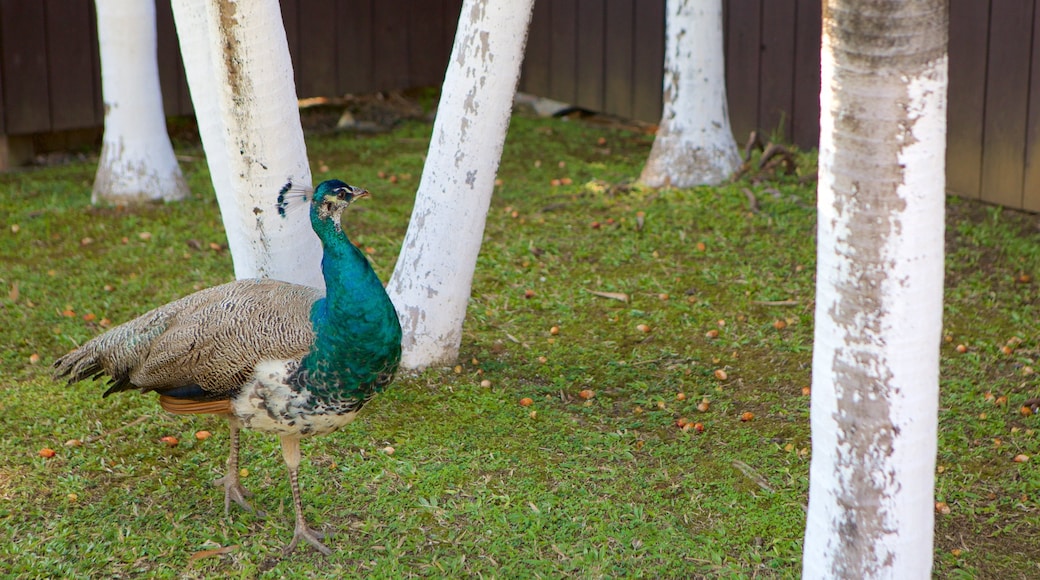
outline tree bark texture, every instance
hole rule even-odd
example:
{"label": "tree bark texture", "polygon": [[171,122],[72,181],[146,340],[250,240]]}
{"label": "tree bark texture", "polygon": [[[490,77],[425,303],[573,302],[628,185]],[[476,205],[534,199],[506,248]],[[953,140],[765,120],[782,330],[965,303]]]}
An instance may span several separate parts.
{"label": "tree bark texture", "polygon": [[92,203],[126,204],[153,201],[173,201],[185,198],[189,191],[175,157],[166,126],[159,80],[156,47],[155,4],[150,0],[96,0],[96,5],[105,123],[102,148],[92,194]]}
{"label": "tree bark texture", "polygon": [[463,5],[452,53],[444,80],[432,137],[408,230],[387,290],[397,308],[404,332],[402,367],[419,368],[453,361],[457,357],[472,281],[519,76],[533,0],[466,0]]}
{"label": "tree bark texture", "polygon": [[727,180],[740,165],[740,158],[728,118],[723,51],[722,0],[668,0],[666,6],[666,44],[662,116],[652,149],[639,181],[650,187],[689,187],[706,184],[713,185]]}
{"label": "tree bark texture", "polygon": [[300,118],[290,55],[278,0],[174,0],[172,6],[188,83],[237,278],[269,277],[316,287],[325,285],[320,272],[321,244],[309,225],[307,211],[288,211],[283,217],[276,209],[280,189],[289,181],[297,188],[311,188],[311,176]]}
{"label": "tree bark texture", "polygon": [[947,0],[826,0],[823,15],[821,119],[818,206],[817,289],[811,413],[813,455],[810,470],[810,498],[804,549],[803,578],[929,578],[933,559],[934,475],[937,434],[939,350],[942,322],[947,55]]}

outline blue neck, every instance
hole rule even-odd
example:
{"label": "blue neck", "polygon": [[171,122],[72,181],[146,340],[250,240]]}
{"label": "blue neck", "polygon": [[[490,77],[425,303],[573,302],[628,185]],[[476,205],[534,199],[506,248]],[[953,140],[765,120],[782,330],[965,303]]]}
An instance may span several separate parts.
{"label": "blue neck", "polygon": [[300,369],[307,378],[306,385],[313,395],[323,398],[362,397],[382,388],[377,384],[380,374],[394,371],[400,358],[401,330],[396,313],[378,277],[361,251],[353,245],[345,234],[328,221],[322,221],[311,216],[324,248],[322,270],[326,285],[326,297],[314,303],[310,317],[317,337],[310,351],[303,359]]}

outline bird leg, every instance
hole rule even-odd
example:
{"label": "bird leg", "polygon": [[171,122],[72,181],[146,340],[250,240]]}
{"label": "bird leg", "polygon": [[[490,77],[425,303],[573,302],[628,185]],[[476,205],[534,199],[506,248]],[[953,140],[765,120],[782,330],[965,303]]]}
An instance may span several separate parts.
{"label": "bird leg", "polygon": [[252,507],[246,498],[252,497],[252,493],[245,489],[241,483],[238,462],[240,422],[235,416],[229,414],[228,418],[230,431],[230,451],[226,466],[226,475],[212,482],[214,486],[223,486],[225,490],[225,515],[229,515],[230,503],[233,501],[248,512],[254,512],[259,517],[263,517],[264,513]]}
{"label": "bird leg", "polygon": [[300,460],[300,438],[295,435],[282,435],[281,442],[283,457],[289,472],[295,512],[295,524],[294,535],[291,542],[283,551],[286,556],[295,549],[301,539],[305,541],[327,556],[333,552],[319,541],[326,535],[309,527],[303,515],[303,507],[298,482],[298,468]]}

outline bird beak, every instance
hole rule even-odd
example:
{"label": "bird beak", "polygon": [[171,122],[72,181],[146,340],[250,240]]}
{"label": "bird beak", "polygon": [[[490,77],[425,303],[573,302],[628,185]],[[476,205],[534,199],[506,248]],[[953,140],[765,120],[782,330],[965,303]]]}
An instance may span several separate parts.
{"label": "bird beak", "polygon": [[351,186],[350,192],[352,197],[351,202],[355,201],[362,198],[369,197],[371,195],[369,191],[365,189],[358,187]]}

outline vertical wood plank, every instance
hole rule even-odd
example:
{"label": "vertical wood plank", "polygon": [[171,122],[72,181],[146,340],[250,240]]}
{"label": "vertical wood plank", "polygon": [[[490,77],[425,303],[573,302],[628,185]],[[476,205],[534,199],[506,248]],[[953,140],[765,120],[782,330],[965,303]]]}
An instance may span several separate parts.
{"label": "vertical wood plank", "polygon": [[96,121],[93,126],[103,128],[104,122],[104,107],[101,83],[99,44],[98,43],[96,7],[94,2],[89,2],[88,7],[90,22],[91,23],[87,28],[89,35],[89,43],[92,48],[90,55],[91,78],[94,80],[93,85],[92,98],[94,110],[94,117]]}
{"label": "vertical wood plank", "polygon": [[522,68],[521,91],[540,96],[550,96],[550,67],[552,58],[551,47],[551,25],[550,0],[536,0],[534,5],[525,52],[525,56]]}
{"label": "vertical wood plank", "polygon": [[373,63],[375,59],[373,53],[373,13],[372,0],[341,0],[337,4],[336,27],[337,95],[375,91],[373,79]]}
{"label": "vertical wood plank", "polygon": [[301,0],[298,8],[299,26],[305,33],[299,35],[297,42],[297,57],[294,61],[294,72],[296,79],[297,93],[300,98],[337,95],[337,39],[340,33],[336,26],[337,11],[334,3],[315,0]]}
{"label": "vertical wood plank", "polygon": [[1016,208],[1021,208],[1024,177],[1024,167],[1028,97],[1030,45],[1022,41],[1031,35],[1033,19],[1033,0],[1001,0],[991,12],[989,39],[988,67],[984,130],[981,199],[988,202]]}
{"label": "vertical wood plank", "polygon": [[408,74],[407,7],[403,7],[394,2],[376,1],[373,5],[373,43],[372,47],[374,59],[373,80],[375,90],[391,90],[406,87],[408,83]]}
{"label": "vertical wood plank", "polygon": [[577,39],[578,35],[577,0],[551,0],[549,4],[550,8],[550,48],[551,52],[550,69],[550,98],[569,103],[575,103],[577,96]]}
{"label": "vertical wood plank", "polygon": [[632,102],[634,79],[633,59],[634,49],[634,28],[635,0],[605,0],[605,35],[608,40],[604,47],[605,85],[604,110],[609,113],[629,118],[634,117]]}
{"label": "vertical wood plank", "polygon": [[91,46],[91,3],[85,0],[43,0],[46,19],[45,37],[47,48],[47,65],[51,130],[55,131],[96,126],[94,99],[94,85],[97,81],[93,76],[91,54],[98,50],[97,45]]}
{"label": "vertical wood plank", "polygon": [[794,62],[793,107],[791,117],[793,142],[801,148],[808,149],[817,147],[819,139],[820,97],[821,81],[820,58],[821,47],[822,11],[821,0],[797,0],[796,32]]}
{"label": "vertical wood plank", "polygon": [[[456,32],[461,14],[462,0],[443,0],[445,14],[442,32],[442,55],[441,59],[446,68],[453,46]],[[440,86],[442,83],[444,74],[437,80],[436,85]]]}
{"label": "vertical wood plank", "polygon": [[49,96],[45,34],[39,33],[46,28],[44,4],[40,2],[27,2],[16,0],[1,0],[0,6],[0,69],[5,77],[3,103],[4,101],[5,134],[15,135],[50,131]]}
{"label": "vertical wood plank", "polygon": [[[281,13],[288,46],[293,64],[294,71],[299,69],[299,39],[300,35],[299,4],[300,0],[280,0]],[[299,91],[298,76],[297,78],[297,91]]]}
{"label": "vertical wood plank", "polygon": [[408,80],[406,86],[413,87],[426,86],[439,83],[443,78],[446,62],[443,58],[442,39],[445,17],[442,0],[412,0],[408,5],[408,31],[407,35],[408,49]]}
{"label": "vertical wood plank", "polygon": [[1024,184],[1022,202],[1022,208],[1029,211],[1040,212],[1040,7],[1034,6],[1032,29],[1032,42],[1031,67],[1028,108],[1029,114],[1028,118]]}
{"label": "vertical wood plank", "polygon": [[761,0],[728,0],[727,5],[727,23],[725,45],[727,94],[731,126],[738,143],[744,143],[751,132],[760,129],[758,114],[760,56]]}
{"label": "vertical wood plank", "polygon": [[181,102],[181,85],[184,81],[182,66],[170,0],[158,0],[156,4],[157,58],[164,109],[165,114],[171,116],[191,113],[190,106],[186,112]]}
{"label": "vertical wood plank", "polygon": [[768,135],[778,137],[785,142],[791,140],[793,134],[792,129],[793,96],[794,92],[795,24],[796,9],[795,0],[768,0],[762,3],[762,48],[760,69],[761,73],[759,101],[759,124]]}
{"label": "vertical wood plank", "polygon": [[577,92],[575,104],[583,108],[595,111],[602,111],[604,107],[605,77],[604,65],[605,57],[605,13],[603,0],[578,0],[577,55]]}
{"label": "vertical wood plank", "polygon": [[638,0],[634,20],[634,35],[635,39],[633,59],[634,65],[633,88],[633,117],[640,120],[656,123],[660,121],[662,106],[664,54],[665,46],[664,30],[665,12],[665,0]]}
{"label": "vertical wood plank", "polygon": [[946,189],[963,197],[977,198],[981,197],[981,184],[984,116],[986,96],[986,77],[990,0],[950,0],[948,113],[946,164]]}

